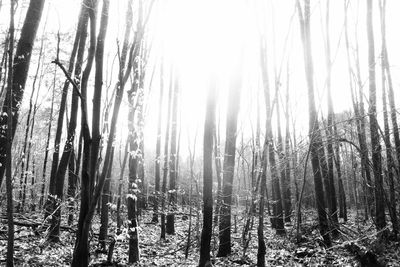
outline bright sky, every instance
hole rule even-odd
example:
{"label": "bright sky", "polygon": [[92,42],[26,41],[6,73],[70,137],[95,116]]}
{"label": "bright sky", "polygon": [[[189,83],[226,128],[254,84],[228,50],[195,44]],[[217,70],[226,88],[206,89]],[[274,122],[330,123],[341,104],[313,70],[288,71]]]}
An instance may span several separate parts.
{"label": "bright sky", "polygon": [[[227,92],[235,64],[239,59],[240,52],[244,50],[243,83],[239,127],[243,129],[246,136],[250,136],[252,124],[255,128],[257,92],[260,88],[259,45],[260,32],[267,39],[271,88],[274,92],[274,61],[278,70],[282,67],[280,97],[284,100],[286,89],[287,66],[289,66],[291,109],[296,118],[297,126],[304,134],[308,126],[307,104],[302,45],[300,40],[298,19],[294,0],[218,0],[157,0],[149,24],[149,36],[153,43],[154,48],[150,57],[150,66],[159,65],[161,56],[164,60],[166,68],[176,67],[181,89],[180,101],[181,105],[182,152],[186,150],[187,132],[193,137],[195,128],[199,130],[198,139],[201,144],[203,127],[205,99],[210,73],[217,75],[220,98],[220,109],[222,127],[225,120],[225,116]],[[330,16],[331,51],[333,63],[332,76],[332,88],[334,108],[338,112],[351,109],[351,101],[349,87],[343,25],[344,21],[344,0],[332,0]],[[324,43],[326,0],[311,0],[312,10],[311,29],[315,74],[316,103],[321,113],[326,114],[325,62]],[[79,9],[80,0],[48,0],[49,20],[47,31],[74,31]],[[349,7],[349,30],[351,46],[355,46],[355,33],[357,28],[360,49],[361,70],[362,79],[367,82],[367,42],[365,24],[365,1],[351,0]],[[395,90],[399,85],[399,65],[400,55],[397,49],[400,45],[397,28],[400,23],[398,13],[400,9],[400,0],[387,0],[387,26],[388,50],[392,68]],[[116,38],[122,39],[126,6],[126,0],[112,0],[106,52],[111,61],[116,52]],[[160,82],[159,68],[156,69],[148,104],[145,134],[148,146],[155,145],[159,86]],[[374,21],[375,47],[377,63],[378,111],[381,111],[380,90],[380,64],[379,60],[380,42],[380,31],[378,1],[374,1]],[[1,10],[3,17],[7,17],[8,3]],[[121,129],[125,129],[125,118],[120,118]],[[148,70],[146,77],[150,78],[152,70]],[[263,105],[263,94],[260,93],[261,105]],[[124,106],[121,116],[127,114]],[[0,26],[5,29],[7,24],[3,22]],[[366,83],[365,92],[368,98],[368,88]],[[281,114],[282,126],[285,118]],[[356,28],[357,16],[358,9],[358,25]],[[288,40],[285,46],[286,35]]]}

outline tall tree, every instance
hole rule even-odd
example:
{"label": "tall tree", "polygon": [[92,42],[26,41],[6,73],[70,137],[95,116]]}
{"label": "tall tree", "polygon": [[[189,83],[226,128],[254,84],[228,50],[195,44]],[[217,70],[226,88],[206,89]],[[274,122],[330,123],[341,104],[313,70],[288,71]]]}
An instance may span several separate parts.
{"label": "tall tree", "polygon": [[[168,157],[169,152],[170,128],[170,122],[172,105],[173,91],[172,85],[173,77],[173,73],[171,73],[169,91],[168,95],[167,110],[166,128],[165,132],[164,151],[164,155],[163,178],[162,182],[161,203],[162,208],[161,217],[161,239],[165,239],[166,230],[165,227],[165,207],[166,189],[167,185],[168,167],[169,158]],[[161,77],[162,81],[165,78]]]}
{"label": "tall tree", "polygon": [[[396,175],[396,170],[393,156],[392,152],[391,137],[390,139],[389,124],[387,102],[386,96],[387,94],[386,79],[390,88],[391,86],[390,69],[386,67],[389,65],[386,61],[387,57],[386,38],[386,0],[382,0],[384,1],[379,1],[381,24],[382,46],[382,64],[381,68],[382,72],[382,99],[383,107],[384,129],[384,138],[386,150],[387,168],[387,174],[389,186],[389,203],[388,203],[393,230],[393,235],[397,238],[398,233],[399,229],[396,206],[395,186],[394,182],[394,178]],[[393,87],[388,91],[392,90],[393,92]],[[389,97],[390,100],[390,94]]]}
{"label": "tall tree", "polygon": [[[49,195],[45,205],[45,217],[50,215],[54,199],[57,177],[57,171],[59,164],[60,146],[62,134],[63,126],[67,103],[68,92],[70,84],[70,80],[66,79],[64,83],[62,91],[55,136],[54,141],[54,149],[50,174],[49,189]],[[88,2],[82,3],[80,13],[78,19],[78,23],[73,46],[69,61],[69,64],[67,74],[71,76],[73,72],[75,77],[79,79],[81,74],[84,49],[86,41],[88,18],[88,13],[86,7]],[[56,61],[59,62],[58,51]],[[56,50],[59,50],[58,46]]]}
{"label": "tall tree", "polygon": [[[363,87],[360,71],[358,53],[358,42],[356,37],[355,66],[355,71],[353,71],[350,56],[350,48],[348,32],[348,8],[349,0],[344,0],[344,13],[345,19],[344,23],[345,37],[346,52],[348,69],[350,86],[350,90],[352,98],[352,102],[355,115],[357,119],[356,124],[360,148],[361,158],[361,174],[363,178],[364,182],[364,196],[366,205],[365,206],[367,211],[365,214],[367,220],[368,215],[371,211],[371,208],[373,200],[373,194],[371,180],[371,175],[370,168],[368,162],[369,162],[368,149],[366,141],[366,134],[365,119]],[[353,79],[356,79],[358,90],[353,89]],[[335,150],[339,151],[338,149]]]}
{"label": "tall tree", "polygon": [[11,154],[12,150],[13,128],[12,120],[14,116],[12,111],[13,87],[13,81],[14,71],[13,64],[14,36],[15,28],[14,23],[15,1],[11,0],[10,11],[10,18],[9,35],[10,41],[8,55],[8,69],[7,92],[7,97],[8,101],[4,104],[3,111],[5,107],[7,111],[7,116],[9,119],[7,122],[7,136],[6,151],[8,155],[6,162],[6,174],[7,208],[7,219],[8,223],[7,236],[7,242],[6,267],[14,267],[14,224],[13,207],[12,168],[12,159]]}
{"label": "tall tree", "polygon": [[[73,90],[68,128],[67,137],[64,147],[63,153],[58,166],[56,174],[56,179],[54,188],[55,198],[52,210],[56,212],[52,217],[52,224],[49,236],[49,240],[54,241],[59,241],[59,235],[61,219],[61,211],[60,206],[64,193],[64,184],[65,176],[73,150],[76,133],[78,118],[79,100],[81,100],[81,107],[85,106],[87,86],[90,72],[94,60],[95,44],[94,42],[95,38],[95,27],[96,19],[97,1],[85,0],[88,3],[83,3],[85,9],[90,19],[90,44],[88,50],[88,54],[87,63],[82,74],[82,78],[79,85]],[[78,51],[77,65],[75,69],[75,76],[80,77],[81,73],[81,69],[85,47],[85,40],[86,36],[81,35],[80,40],[81,40]],[[88,166],[85,162],[82,166],[82,172],[84,172],[84,168]],[[84,142],[88,143],[85,139],[85,133],[83,129]],[[81,118],[81,123],[84,124],[85,120]],[[82,108],[82,117],[84,117],[84,111]],[[86,180],[82,177],[82,183]],[[85,31],[83,29],[82,35]],[[85,203],[89,203],[86,200]]]}
{"label": "tall tree", "polygon": [[[260,47],[261,65],[261,72],[263,84],[264,92],[264,96],[266,111],[266,130],[264,148],[267,151],[268,157],[266,155],[263,164],[263,175],[266,175],[267,165],[268,158],[270,163],[272,192],[273,210],[272,227],[276,229],[278,234],[285,234],[284,222],[283,217],[282,198],[277,164],[275,156],[275,150],[273,138],[272,127],[272,107],[270,94],[270,90],[268,70],[268,65],[266,41],[262,40]],[[287,177],[282,177],[285,179]],[[282,140],[279,141],[282,143]]]}
{"label": "tall tree", "polygon": [[367,26],[368,48],[369,88],[369,115],[370,131],[372,151],[372,163],[375,182],[375,205],[376,225],[378,233],[382,236],[384,236],[386,231],[380,232],[385,228],[386,224],[385,216],[384,193],[383,186],[382,167],[381,148],[378,129],[379,127],[377,119],[376,106],[376,93],[375,60],[374,42],[373,23],[373,11],[372,0],[367,0]]}
{"label": "tall tree", "polygon": [[[96,206],[102,192],[111,159],[112,150],[115,142],[114,141],[116,129],[116,125],[122,100],[124,88],[133,68],[134,58],[139,48],[137,41],[142,39],[143,33],[143,29],[137,31],[132,45],[129,51],[129,58],[127,61],[126,59],[128,48],[129,33],[125,32],[124,43],[121,55],[118,50],[119,60],[119,72],[118,81],[116,85],[116,92],[115,96],[112,116],[110,126],[110,130],[107,143],[103,166],[98,182],[94,188],[93,193],[90,197],[90,206],[85,208],[87,210],[82,210],[82,204],[81,202],[80,218],[80,222],[78,226],[77,237],[77,243],[76,241],[73,257],[72,266],[87,266],[89,258],[88,259],[89,251],[89,242],[88,237],[91,222],[93,218]],[[128,17],[126,24],[131,24],[132,20]],[[128,7],[131,5],[131,1],[128,2]],[[132,28],[129,25],[127,29]]]}
{"label": "tall tree", "polygon": [[215,125],[216,96],[216,86],[214,78],[212,76],[207,94],[206,113],[204,128],[203,151],[203,227],[201,237],[199,267],[210,266],[210,246],[212,231],[212,217],[213,207],[212,186],[213,182],[212,165],[213,143],[214,138],[213,137]]}
{"label": "tall tree", "polygon": [[308,92],[309,118],[309,132],[310,146],[311,162],[314,175],[314,181],[317,211],[318,211],[319,224],[320,232],[323,237],[324,241],[327,246],[331,246],[331,240],[329,234],[329,228],[325,208],[325,195],[323,189],[321,168],[320,163],[319,150],[323,149],[321,137],[319,131],[319,127],[318,116],[315,103],[314,94],[314,75],[311,45],[310,18],[310,0],[304,0],[304,13],[299,0],[297,0],[296,4],[298,12],[300,24],[300,30],[303,46],[305,70]]}
{"label": "tall tree", "polygon": [[164,73],[163,62],[161,59],[160,74],[160,89],[158,107],[158,111],[157,134],[156,147],[155,170],[155,185],[154,208],[154,212],[152,220],[152,222],[157,223],[158,221],[158,209],[160,193],[160,184],[161,160],[161,134],[162,126],[161,128],[162,118],[162,107],[164,92],[164,86],[163,79]]}
{"label": "tall tree", "polygon": [[[12,108],[13,110],[14,116],[12,116],[12,139],[14,138],[18,121],[21,104],[27,79],[34,42],[41,18],[45,0],[31,0],[27,11],[23,26],[22,27],[20,37],[14,57],[13,73],[14,73],[12,82],[13,86]],[[1,186],[4,174],[8,152],[5,151],[9,141],[7,137],[6,131],[8,123],[7,106],[3,106],[3,111],[0,120],[0,186]],[[7,96],[4,103],[8,103],[10,100]]]}
{"label": "tall tree", "polygon": [[236,148],[237,126],[237,121],[240,104],[240,93],[242,85],[242,73],[243,55],[240,55],[240,62],[236,62],[232,79],[230,82],[230,89],[228,95],[228,102],[226,124],[226,132],[225,151],[223,165],[223,178],[222,195],[221,212],[219,228],[220,232],[219,237],[219,241],[218,257],[225,257],[231,253],[231,210],[233,187],[233,183],[235,162]]}
{"label": "tall tree", "polygon": [[176,209],[177,195],[177,190],[176,185],[178,169],[177,160],[177,129],[178,119],[177,117],[178,113],[178,109],[179,83],[179,78],[176,71],[175,73],[174,80],[173,96],[172,105],[171,130],[170,156],[169,181],[169,191],[170,196],[169,203],[171,212],[167,215],[166,230],[166,234],[175,234],[174,219],[174,213]]}
{"label": "tall tree", "polygon": [[326,25],[325,35],[326,42],[325,49],[325,55],[327,75],[326,79],[327,91],[328,112],[327,127],[327,152],[328,174],[328,180],[329,190],[327,190],[329,206],[330,208],[329,213],[333,226],[332,232],[336,237],[339,234],[338,229],[339,227],[337,211],[337,203],[335,186],[334,179],[334,152],[333,143],[334,133],[335,115],[333,105],[331,87],[331,76],[332,64],[331,60],[330,37],[330,1],[328,0],[326,2],[326,20],[325,27]]}

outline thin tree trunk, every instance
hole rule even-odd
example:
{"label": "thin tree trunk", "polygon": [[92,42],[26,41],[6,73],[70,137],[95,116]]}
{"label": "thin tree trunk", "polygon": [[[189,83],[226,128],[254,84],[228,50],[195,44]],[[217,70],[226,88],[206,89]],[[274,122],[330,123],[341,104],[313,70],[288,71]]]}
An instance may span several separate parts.
{"label": "thin tree trunk", "polygon": [[[161,160],[161,144],[162,126],[161,128],[162,120],[163,106],[164,88],[163,83],[164,85],[164,74],[163,76],[164,69],[161,65],[160,70],[160,90],[158,108],[158,114],[157,133],[156,148],[155,171],[155,183],[154,206],[154,211],[152,220],[153,224],[158,222],[158,210],[160,195],[160,184]],[[162,60],[161,63],[162,64]]]}
{"label": "thin tree trunk", "polygon": [[233,187],[233,183],[236,151],[237,125],[237,121],[240,104],[240,93],[242,85],[241,69],[243,61],[243,55],[241,55],[233,74],[235,78],[231,80],[230,89],[228,95],[228,103],[227,114],[225,150],[223,166],[223,180],[222,195],[221,212],[219,228],[219,247],[217,255],[219,257],[225,257],[231,253],[231,211]]}
{"label": "thin tree trunk", "polygon": [[[363,86],[361,80],[358,56],[358,42],[356,37],[356,60],[355,65],[356,69],[356,73],[353,73],[350,60],[350,48],[348,34],[347,16],[348,10],[348,3],[350,3],[346,0],[344,2],[345,24],[345,33],[346,49],[348,68],[350,83],[350,88],[352,99],[355,116],[358,120],[356,125],[361,153],[361,173],[365,184],[364,187],[366,189],[364,193],[364,197],[366,200],[366,206],[368,210],[365,214],[368,220],[368,212],[372,213],[371,209],[373,201],[373,193],[372,189],[370,169],[368,165],[369,158],[368,153],[368,149],[366,141],[365,118],[363,94]],[[354,78],[357,80],[358,90],[358,102],[357,99],[357,94],[353,88],[353,81],[352,83],[353,76],[357,76]]]}
{"label": "thin tree trunk", "polygon": [[206,114],[204,126],[203,157],[203,228],[201,234],[201,236],[199,267],[210,266],[210,246],[212,230],[213,197],[212,194],[213,181],[212,166],[213,142],[213,137],[215,125],[216,96],[216,82],[214,77],[212,77],[208,90],[206,108]]}
{"label": "thin tree trunk", "polygon": [[169,197],[170,195],[169,204],[171,206],[169,209],[169,214],[167,215],[166,228],[166,234],[175,234],[174,219],[174,212],[176,211],[177,199],[176,185],[178,165],[177,167],[177,125],[178,121],[177,120],[178,109],[179,83],[179,78],[176,72],[175,74],[173,93],[172,107],[171,130],[171,140],[170,153],[169,184]]}
{"label": "thin tree trunk", "polygon": [[[272,227],[276,229],[278,234],[285,234],[284,222],[283,217],[282,201],[279,177],[275,155],[275,150],[273,142],[272,123],[272,107],[271,102],[269,81],[268,72],[268,64],[266,44],[264,40],[260,47],[261,61],[262,77],[264,90],[264,94],[266,110],[266,127],[265,142],[264,146],[267,146],[268,154],[268,158],[270,163],[271,177],[272,198],[273,202],[273,216],[271,219]],[[263,175],[265,175],[267,162],[267,158],[265,155],[264,166],[265,170],[263,171]]]}
{"label": "thin tree trunk", "polygon": [[114,148],[112,148],[111,157],[110,163],[109,164],[108,171],[105,183],[103,188],[101,202],[101,211],[100,220],[101,222],[99,234],[99,244],[100,250],[106,252],[106,243],[108,235],[108,231],[109,217],[108,213],[109,211],[109,203],[111,203],[111,188],[112,170],[112,166],[114,155]]}
{"label": "thin tree trunk", "polygon": [[323,148],[319,128],[318,116],[315,104],[314,93],[314,88],[313,65],[311,49],[310,22],[310,0],[304,0],[304,13],[303,13],[299,0],[297,0],[297,6],[300,23],[300,29],[304,52],[305,74],[308,88],[309,114],[309,132],[311,160],[314,177],[314,181],[316,200],[316,204],[318,213],[320,233],[323,236],[324,242],[327,246],[331,246],[331,240],[329,234],[329,228],[325,208],[325,195],[323,190],[319,151]]}
{"label": "thin tree trunk", "polygon": [[288,195],[287,189],[289,186],[288,178],[286,175],[286,168],[284,154],[283,140],[282,136],[281,125],[281,121],[279,99],[279,82],[280,81],[276,80],[276,93],[275,97],[276,101],[277,121],[277,149],[279,164],[276,165],[279,167],[280,173],[280,183],[282,191],[282,199],[281,203],[283,204],[284,217],[284,221],[290,222],[290,199]]}
{"label": "thin tree trunk", "polygon": [[[165,203],[167,182],[169,158],[168,157],[169,153],[170,127],[170,123],[172,104],[173,93],[172,82],[172,77],[170,77],[170,82],[171,84],[169,90],[167,106],[167,112],[166,129],[165,133],[164,150],[164,157],[163,178],[162,183],[161,204],[162,208],[161,217],[161,239],[165,239],[166,230],[165,227]],[[160,78],[163,79],[163,77]]]}
{"label": "thin tree trunk", "polygon": [[327,147],[328,179],[329,190],[327,190],[327,194],[329,191],[328,200],[330,209],[330,213],[329,215],[332,222],[332,230],[333,236],[339,236],[339,227],[337,205],[336,192],[334,178],[334,150],[333,143],[334,133],[335,115],[333,105],[331,87],[331,71],[332,67],[330,45],[330,1],[328,0],[326,3],[326,60],[327,76],[326,80],[327,90],[328,114],[327,123]]}
{"label": "thin tree trunk", "polygon": [[385,213],[384,194],[383,185],[382,168],[381,147],[379,139],[378,124],[376,116],[376,92],[375,69],[375,60],[374,41],[372,15],[372,0],[367,0],[367,26],[368,48],[369,85],[369,109],[370,131],[372,151],[372,158],[373,170],[375,181],[375,205],[376,225],[379,236],[385,237],[385,231],[381,232],[386,226]]}
{"label": "thin tree trunk", "polygon": [[117,235],[121,234],[122,231],[121,230],[122,221],[121,216],[121,200],[123,183],[124,173],[128,157],[128,141],[127,139],[124,150],[124,155],[119,178],[118,192],[117,209],[116,214],[117,212]]}
{"label": "thin tree trunk", "polygon": [[[50,215],[53,203],[53,197],[55,194],[55,190],[57,170],[59,165],[59,161],[60,147],[63,125],[67,104],[67,98],[70,82],[67,78],[63,87],[60,104],[55,137],[54,144],[54,149],[51,168],[48,195],[45,205],[45,219]],[[86,41],[87,25],[88,17],[86,7],[86,2],[82,4],[78,20],[78,24],[74,42],[69,62],[68,71],[68,75],[72,75],[73,70],[76,77],[80,77],[84,48]],[[57,56],[56,60],[58,60],[58,55],[59,51],[57,51]],[[76,59],[76,66],[75,63],[75,57]],[[75,72],[74,69],[74,64],[75,66]]]}
{"label": "thin tree trunk", "polygon": [[51,135],[51,131],[53,119],[54,105],[55,92],[56,80],[57,66],[55,66],[53,77],[53,87],[52,94],[50,111],[48,124],[47,137],[46,142],[44,159],[43,163],[42,178],[41,193],[39,203],[39,207],[42,207],[45,197],[46,177],[49,149]]}
{"label": "thin tree trunk", "polygon": [[396,174],[396,170],[393,157],[389,129],[389,124],[387,103],[386,94],[386,79],[389,80],[387,72],[385,68],[388,64],[386,62],[387,57],[386,55],[386,41],[385,37],[386,23],[385,21],[386,17],[386,0],[383,0],[383,4],[381,0],[380,3],[381,26],[382,38],[382,67],[381,65],[382,73],[382,99],[383,107],[384,129],[384,140],[386,149],[387,167],[387,175],[389,187],[389,204],[388,202],[389,212],[392,223],[394,237],[397,238],[398,232],[398,221],[396,207],[396,202],[395,189],[394,178]]}
{"label": "thin tree trunk", "polygon": [[[91,39],[89,48],[87,64],[83,73],[81,83],[81,93],[78,92],[78,87],[73,90],[67,139],[65,144],[63,153],[58,166],[56,174],[55,189],[55,195],[56,199],[53,205],[53,211],[55,211],[52,220],[52,224],[49,236],[49,240],[54,241],[59,241],[59,237],[61,218],[60,204],[63,199],[64,183],[66,172],[73,149],[76,132],[79,103],[79,97],[81,97],[82,105],[86,97],[86,93],[87,82],[93,60],[94,55],[93,38],[94,40],[93,29],[95,22],[94,20],[95,4],[91,2],[86,8],[85,14],[87,12],[90,19],[91,28],[90,33],[90,39]],[[75,71],[76,76],[79,77],[83,59],[86,35],[82,35],[85,31],[84,29],[80,38],[80,43],[78,51],[77,64]],[[84,199],[84,193],[81,197],[81,202],[89,203],[87,199]],[[84,173],[84,169],[88,167],[85,161],[82,167],[82,173]],[[86,179],[82,175],[82,185]],[[85,133],[83,133],[84,142],[87,143],[85,139]],[[84,147],[84,159],[86,149]],[[81,120],[83,125],[85,120]],[[82,118],[84,115],[82,109]],[[84,128],[82,127],[83,132],[84,132]],[[82,192],[84,187],[82,186]]]}

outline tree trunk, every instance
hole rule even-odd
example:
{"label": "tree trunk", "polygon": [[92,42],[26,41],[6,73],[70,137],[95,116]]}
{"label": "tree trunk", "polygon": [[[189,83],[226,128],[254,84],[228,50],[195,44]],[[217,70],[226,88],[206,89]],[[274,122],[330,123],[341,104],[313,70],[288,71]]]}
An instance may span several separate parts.
{"label": "tree trunk", "polygon": [[[270,162],[271,178],[272,197],[273,205],[273,216],[271,219],[272,227],[276,229],[278,234],[285,234],[284,222],[283,217],[282,201],[280,185],[279,177],[275,155],[275,150],[273,142],[272,123],[272,110],[270,94],[270,90],[268,72],[268,67],[267,50],[266,46],[265,41],[260,46],[262,78],[263,82],[265,103],[266,109],[266,125],[265,142],[264,146],[267,146],[268,153],[268,157]],[[264,164],[263,168],[265,168],[264,173],[266,172],[267,156],[262,164]]]}
{"label": "tree trunk", "polygon": [[43,207],[43,205],[45,197],[46,177],[48,158],[50,141],[51,135],[51,131],[53,119],[54,105],[55,90],[56,82],[56,74],[57,66],[55,66],[55,68],[53,78],[53,90],[52,94],[50,111],[48,123],[47,137],[46,139],[45,152],[43,164],[42,177],[41,191],[39,203],[39,207]]}
{"label": "tree trunk", "polygon": [[319,150],[323,149],[321,137],[319,131],[319,127],[318,116],[315,103],[314,94],[314,88],[313,65],[311,49],[310,22],[310,0],[304,0],[305,3],[304,8],[304,15],[299,0],[297,0],[297,6],[299,17],[302,42],[303,44],[304,54],[305,72],[308,90],[309,114],[309,132],[311,160],[314,177],[315,194],[316,198],[316,204],[318,213],[320,233],[324,239],[324,243],[329,247],[331,244],[331,240],[329,234],[329,229],[325,206],[325,196],[322,183],[322,177],[319,154]]}
{"label": "tree trunk", "polygon": [[164,77],[163,72],[164,70],[162,65],[160,68],[161,75],[160,73],[160,90],[158,108],[158,112],[157,135],[156,148],[155,171],[155,182],[154,205],[154,211],[152,220],[153,224],[158,222],[158,210],[160,194],[160,184],[161,160],[161,138],[162,132],[161,134],[162,128],[161,126],[162,122],[162,115],[163,111],[162,106],[164,93],[163,78]]}
{"label": "tree trunk", "polygon": [[[167,180],[168,172],[168,161],[169,163],[168,156],[169,152],[168,151],[169,147],[170,133],[170,127],[171,110],[172,106],[171,106],[173,95],[173,90],[172,86],[170,86],[169,90],[167,106],[167,110],[166,129],[165,133],[164,150],[164,161],[163,174],[162,189],[161,198],[162,196],[161,203],[162,208],[161,217],[161,239],[165,239],[166,230],[165,227],[165,204]],[[171,81],[170,83],[172,84],[172,77],[170,77]],[[163,79],[163,77],[160,78]]]}
{"label": "tree trunk", "polygon": [[237,121],[240,104],[240,93],[242,85],[241,69],[243,61],[243,55],[241,55],[233,74],[235,78],[231,80],[228,96],[227,121],[226,126],[226,133],[225,150],[223,166],[223,178],[222,195],[221,212],[219,228],[219,247],[217,257],[225,257],[231,253],[231,210],[234,172],[236,148],[237,126]]}
{"label": "tree trunk", "polygon": [[[50,215],[52,207],[54,201],[53,197],[55,194],[56,176],[59,162],[60,146],[61,139],[64,119],[67,103],[67,98],[70,82],[67,78],[64,83],[59,110],[55,137],[54,144],[54,150],[52,160],[48,193],[48,197],[45,204],[45,219]],[[68,75],[71,75],[74,70],[75,60],[76,56],[75,76],[80,77],[84,48],[86,41],[87,25],[88,17],[86,9],[86,1],[85,4],[82,4],[78,21],[77,31],[76,33],[68,68]],[[58,61],[58,54],[56,59]]]}
{"label": "tree trunk", "polygon": [[291,221],[292,207],[291,198],[292,200],[291,185],[291,178],[290,151],[290,140],[289,117],[289,68],[287,71],[287,86],[285,110],[285,118],[286,122],[285,127],[285,149],[284,153],[285,165],[285,172],[287,187],[286,185],[285,200],[285,219],[286,223]]}
{"label": "tree trunk", "polygon": [[277,123],[277,148],[279,164],[278,164],[280,172],[280,180],[282,191],[282,199],[281,203],[283,204],[284,217],[284,221],[290,222],[290,195],[288,195],[288,189],[290,185],[288,179],[286,175],[286,169],[284,153],[283,141],[281,127],[280,105],[279,104],[279,82],[277,79],[276,84],[276,94],[275,99],[276,99]]}
{"label": "tree trunk", "polygon": [[385,67],[387,64],[385,61],[387,57],[385,56],[386,52],[385,27],[386,29],[385,21],[386,13],[386,0],[383,0],[383,4],[380,0],[381,29],[382,35],[382,67],[381,65],[382,73],[382,99],[383,107],[384,129],[384,140],[386,149],[387,167],[387,175],[389,187],[389,201],[388,205],[389,209],[389,213],[391,218],[394,236],[397,238],[398,232],[398,221],[396,207],[396,202],[395,189],[394,178],[396,174],[396,170],[393,157],[390,136],[389,127],[388,112],[386,96],[386,85],[387,71],[385,74]]}
{"label": "tree trunk", "polygon": [[[13,72],[13,96],[11,100],[6,96],[5,103],[12,101],[12,107],[14,115],[12,118],[12,139],[14,138],[19,116],[19,110],[21,105],[28,73],[34,43],[37,31],[41,18],[45,0],[31,0],[27,12],[24,23],[22,27],[19,41],[17,47],[14,59]],[[8,118],[6,115],[8,111],[7,105],[3,107],[3,111],[0,120],[0,186],[1,186],[4,174],[7,158],[7,143],[11,140],[8,140],[6,131],[8,123]]]}
{"label": "tree trunk", "polygon": [[355,62],[358,91],[358,102],[357,99],[357,94],[353,88],[353,71],[351,66],[350,57],[350,48],[348,34],[347,16],[348,10],[347,2],[345,0],[344,4],[345,22],[345,36],[346,50],[348,69],[349,76],[350,82],[350,88],[355,116],[358,120],[356,125],[361,153],[361,172],[364,183],[364,188],[366,189],[364,193],[364,197],[366,200],[366,205],[368,212],[365,213],[367,220],[368,216],[368,213],[372,213],[371,209],[373,201],[373,194],[371,180],[370,168],[368,164],[369,160],[367,142],[366,144],[366,139],[365,120],[363,87],[361,79],[359,63],[358,56],[358,42],[356,37],[356,62]]}
{"label": "tree trunk", "polygon": [[177,117],[178,106],[179,86],[179,78],[176,72],[175,75],[173,93],[172,111],[171,126],[171,140],[170,159],[169,178],[170,176],[169,193],[170,198],[169,200],[169,204],[171,207],[169,209],[169,214],[167,215],[166,230],[166,234],[175,234],[174,219],[174,214],[176,210],[177,200],[177,187],[176,189],[177,172],[178,168],[177,163],[177,122],[178,124]]}
{"label": "tree trunk", "polygon": [[[7,101],[3,107],[3,113],[6,108],[7,114],[6,118],[11,118],[7,121],[6,130],[7,135],[6,140],[7,142],[2,145],[6,145],[6,153],[9,155],[6,159],[6,165],[2,164],[6,169],[7,212],[8,229],[7,230],[7,243],[6,266],[9,267],[14,267],[14,229],[13,206],[13,201],[12,168],[12,159],[11,155],[12,149],[13,129],[13,125],[12,121],[14,116],[12,110],[13,105],[12,101],[13,97],[13,84],[14,70],[13,66],[14,30],[15,32],[14,24],[14,20],[15,4],[14,0],[11,0],[10,11],[10,20],[9,35],[10,41],[8,55],[9,64],[8,65],[7,93]],[[2,176],[1,174],[0,180]]]}
{"label": "tree trunk", "polygon": [[213,182],[212,165],[213,143],[213,137],[215,125],[216,96],[216,82],[212,76],[207,94],[206,113],[204,126],[203,157],[203,228],[201,234],[201,236],[199,267],[210,266],[210,246],[212,231],[212,223],[213,203],[212,190]]}
{"label": "tree trunk", "polygon": [[101,202],[101,211],[100,220],[101,222],[99,234],[99,244],[100,250],[106,252],[106,243],[108,236],[108,230],[109,218],[108,214],[109,210],[109,203],[111,203],[111,188],[112,170],[112,166],[114,155],[114,148],[112,148],[111,157],[105,182],[102,193]]}
{"label": "tree trunk", "polygon": [[375,69],[375,62],[374,39],[373,31],[372,12],[372,0],[367,0],[367,26],[368,48],[369,86],[369,109],[370,131],[372,151],[372,162],[375,181],[375,205],[376,225],[379,236],[385,237],[385,231],[381,232],[386,226],[385,214],[384,193],[383,186],[382,167],[381,148],[378,129],[379,125],[376,116],[376,92]]}
{"label": "tree trunk", "polygon": [[[87,86],[87,82],[93,60],[94,53],[93,40],[95,38],[93,35],[93,29],[95,22],[95,7],[93,3],[90,3],[86,8],[85,14],[87,12],[90,19],[91,30],[90,31],[90,43],[88,55],[87,64],[83,73],[81,83],[81,94],[80,96],[77,88],[74,89],[72,95],[72,99],[70,113],[70,119],[68,127],[68,133],[62,156],[56,172],[55,191],[54,190],[56,199],[53,205],[53,213],[55,210],[52,220],[52,224],[49,236],[49,241],[59,241],[59,235],[61,219],[61,215],[60,204],[63,199],[64,183],[66,171],[67,170],[73,149],[76,132],[79,103],[79,97],[81,96],[82,106],[84,105],[85,94]],[[85,30],[83,30],[81,34],[77,60],[77,65],[75,68],[75,75],[79,78],[85,47],[85,38],[86,40]],[[82,195],[81,201],[85,203],[90,203],[84,197],[84,193]],[[82,173],[87,165],[85,162],[82,166]],[[84,183],[85,179],[82,175],[82,183]],[[84,135],[84,143],[88,143],[86,141]],[[84,113],[82,110],[82,117]],[[89,1],[91,0],[84,0]]]}
{"label": "tree trunk", "polygon": [[339,228],[336,193],[334,178],[334,154],[333,141],[334,135],[335,115],[333,105],[331,87],[331,71],[332,67],[330,45],[330,36],[329,32],[330,28],[330,7],[329,5],[330,1],[328,0],[326,3],[326,57],[327,79],[326,83],[327,87],[328,116],[327,121],[327,152],[328,174],[328,180],[329,190],[327,190],[327,194],[329,191],[328,199],[330,210],[330,214],[329,214],[332,224],[332,234],[337,237],[339,234]]}

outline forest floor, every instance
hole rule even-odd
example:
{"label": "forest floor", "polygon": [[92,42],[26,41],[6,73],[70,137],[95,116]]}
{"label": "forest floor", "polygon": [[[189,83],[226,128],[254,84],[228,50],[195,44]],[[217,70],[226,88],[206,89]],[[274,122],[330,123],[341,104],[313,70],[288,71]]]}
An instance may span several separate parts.
{"label": "forest floor", "polygon": [[[375,237],[375,229],[371,222],[356,221],[355,212],[351,212],[347,223],[341,223],[342,236],[333,241],[333,247],[325,248],[322,244],[322,239],[318,232],[316,215],[313,211],[303,212],[302,235],[301,242],[296,241],[296,231],[292,224],[286,224],[287,236],[278,236],[270,226],[270,221],[266,219],[264,234],[267,248],[266,259],[267,266],[400,266],[400,241],[392,241],[378,242]],[[140,246],[141,258],[140,263],[132,266],[196,266],[199,258],[199,236],[201,231],[195,215],[192,220],[192,232],[191,245],[187,260],[185,257],[189,220],[181,215],[176,215],[176,235],[168,235],[165,241],[160,241],[160,224],[151,224],[151,213],[145,212],[140,221]],[[74,230],[76,226],[65,227],[61,234],[61,243],[47,243],[45,229],[39,231],[27,226],[16,225],[15,232],[15,266],[68,266],[71,260],[75,237]],[[248,249],[244,254],[241,235],[245,220],[238,215],[236,231],[232,234],[232,255],[226,258],[215,258],[217,249],[217,236],[213,234],[212,245],[212,258],[214,266],[255,266],[257,259],[257,218],[255,218]],[[114,266],[127,266],[127,256],[128,244],[126,235],[122,234],[117,240],[113,256]],[[91,234],[91,266],[97,266],[106,261],[107,255],[97,252],[97,234]],[[2,217],[0,227],[0,265],[4,264],[7,241],[6,220]],[[23,216],[16,216],[16,222],[23,222],[27,224],[40,221],[42,214],[35,213]],[[109,232],[110,236],[115,236],[116,223],[110,223]],[[99,224],[96,217],[92,233],[98,233]],[[375,260],[374,255],[381,265],[373,265]],[[114,215],[111,215],[110,221],[115,221]],[[360,259],[364,260],[364,264],[360,264]]]}

